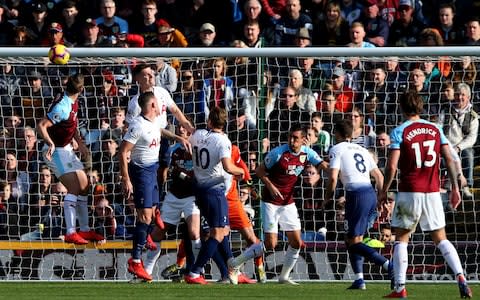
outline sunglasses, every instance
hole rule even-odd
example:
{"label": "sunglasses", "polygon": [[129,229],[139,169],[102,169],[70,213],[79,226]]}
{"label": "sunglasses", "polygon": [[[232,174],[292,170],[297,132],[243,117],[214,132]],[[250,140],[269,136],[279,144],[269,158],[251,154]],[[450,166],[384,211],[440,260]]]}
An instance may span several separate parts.
{"label": "sunglasses", "polygon": [[288,97],[289,98],[294,97],[297,95],[293,94],[284,94],[283,97]]}

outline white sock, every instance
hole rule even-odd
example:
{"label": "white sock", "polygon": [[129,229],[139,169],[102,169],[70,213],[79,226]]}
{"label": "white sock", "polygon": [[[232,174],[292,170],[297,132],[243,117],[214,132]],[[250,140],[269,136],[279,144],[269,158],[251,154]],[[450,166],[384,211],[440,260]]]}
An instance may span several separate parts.
{"label": "white sock", "polygon": [[194,260],[196,260],[200,251],[201,247],[202,244],[200,239],[195,239],[197,240],[191,240],[192,251],[194,256]]}
{"label": "white sock", "polygon": [[395,284],[395,288],[396,292],[400,292],[405,287],[406,279],[406,274],[408,266],[408,253],[407,248],[408,244],[403,242],[396,242],[394,247],[393,256],[394,270]]}
{"label": "white sock", "polygon": [[364,274],[362,273],[356,273],[354,279],[355,277],[354,281],[355,280],[363,279],[364,278]]}
{"label": "white sock", "polygon": [[382,266],[385,271],[388,271],[389,266],[390,262],[388,259]]}
{"label": "white sock", "polygon": [[157,250],[153,251],[151,250],[147,251],[146,258],[144,261],[144,268],[146,272],[150,275],[152,275],[153,269],[157,261],[161,254],[161,249],[160,242],[155,242],[156,247],[157,245]]}
{"label": "white sock", "polygon": [[455,275],[463,275],[463,271],[461,263],[459,258],[458,253],[455,248],[451,243],[449,240],[443,240],[437,245],[448,265],[451,268]]}
{"label": "white sock", "polygon": [[263,244],[264,243],[261,242],[253,244],[244,251],[240,254],[240,255],[236,257],[234,262],[234,266],[237,267],[241,265],[247,261],[254,258],[258,257],[263,254]]}
{"label": "white sock", "polygon": [[291,247],[292,246],[288,246],[285,256],[285,257],[282,269],[279,278],[281,280],[288,280],[291,272],[299,256],[300,249],[296,249]]}
{"label": "white sock", "polygon": [[77,196],[76,196],[72,194],[67,194],[64,199],[64,214],[66,230],[66,234],[70,234],[76,232],[76,212],[77,200]]}
{"label": "white sock", "polygon": [[77,215],[79,223],[80,229],[80,231],[90,231],[89,222],[88,201],[88,200],[87,196],[83,195],[79,195],[78,197],[77,210]]}

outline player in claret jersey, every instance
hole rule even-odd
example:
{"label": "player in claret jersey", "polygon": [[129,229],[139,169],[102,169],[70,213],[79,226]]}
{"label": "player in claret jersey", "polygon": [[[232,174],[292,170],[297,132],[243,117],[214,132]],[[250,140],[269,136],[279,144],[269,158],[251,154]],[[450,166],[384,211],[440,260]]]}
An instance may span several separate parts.
{"label": "player in claret jersey", "polygon": [[[77,244],[87,244],[88,240],[97,241],[103,241],[104,237],[90,229],[88,219],[88,211],[87,194],[89,189],[87,176],[84,171],[84,167],[80,159],[76,156],[71,143],[74,139],[78,144],[78,149],[83,159],[90,155],[89,151],[85,145],[78,131],[78,121],[77,117],[78,105],[78,98],[83,90],[84,84],[84,77],[79,73],[68,78],[64,95],[53,102],[48,111],[47,116],[40,121],[38,125],[38,130],[45,142],[45,146],[42,150],[44,160],[49,168],[54,171],[55,174],[66,188],[68,192],[64,199],[64,212],[66,228],[65,242]],[[80,227],[80,231],[77,233],[76,228],[77,214]]]}
{"label": "player in claret jersey", "polygon": [[301,244],[301,226],[297,208],[293,199],[294,187],[298,177],[302,172],[305,166],[309,162],[315,166],[320,165],[321,168],[326,169],[329,165],[322,160],[316,152],[310,148],[304,145],[306,137],[306,131],[299,125],[293,125],[289,134],[288,143],[275,148],[266,156],[264,161],[256,170],[256,174],[265,185],[262,201],[263,221],[263,229],[265,233],[265,238],[264,242],[266,250],[273,250],[277,244],[278,225],[286,232],[289,244],[285,257],[281,273],[278,279],[280,283],[293,284],[297,284],[289,278],[290,273],[294,266],[298,258]]}
{"label": "player in claret jersey", "polygon": [[441,129],[437,128],[434,124],[420,118],[423,107],[422,98],[414,91],[410,91],[400,96],[400,106],[407,120],[392,131],[390,150],[386,166],[384,185],[380,194],[380,201],[386,201],[388,191],[398,168],[400,172],[399,179],[398,191],[392,218],[392,226],[395,230],[396,240],[393,253],[394,277],[394,291],[384,298],[407,298],[407,293],[405,287],[408,262],[408,255],[407,248],[410,234],[415,231],[416,225],[420,224],[422,230],[430,232],[431,238],[442,254],[447,263],[456,276],[461,298],[472,298],[472,291],[468,286],[463,272],[461,263],[456,249],[446,237],[445,228],[445,217],[440,192],[440,157],[444,158],[452,186],[450,196],[450,203],[453,208],[457,207],[461,201],[457,179],[457,173],[450,152],[448,142]]}

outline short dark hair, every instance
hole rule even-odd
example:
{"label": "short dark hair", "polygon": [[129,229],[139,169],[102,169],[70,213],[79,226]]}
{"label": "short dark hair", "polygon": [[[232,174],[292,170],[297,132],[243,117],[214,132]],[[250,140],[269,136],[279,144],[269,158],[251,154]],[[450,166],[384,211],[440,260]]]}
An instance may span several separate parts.
{"label": "short dark hair", "polygon": [[349,138],[351,138],[353,133],[353,127],[352,120],[350,119],[344,119],[336,122],[334,130],[335,130],[335,133],[337,133],[342,137],[346,139]]}
{"label": "short dark hair", "polygon": [[151,65],[145,63],[141,63],[137,65],[136,65],[133,70],[132,72],[133,78],[134,78],[141,73],[144,69],[151,68]]}
{"label": "short dark hair", "polygon": [[140,95],[138,98],[138,103],[139,105],[142,109],[143,110],[147,105],[150,100],[150,99],[155,98],[155,96],[153,92],[149,91],[141,94]]}
{"label": "short dark hair", "polygon": [[305,127],[300,124],[294,124],[290,129],[290,134],[294,132],[301,131],[303,137],[307,136],[307,131]]}
{"label": "short dark hair", "polygon": [[212,127],[216,129],[221,129],[223,130],[227,121],[227,113],[225,109],[220,107],[213,107],[210,111],[209,113],[208,120],[211,124]]}
{"label": "short dark hair", "polygon": [[419,95],[417,91],[413,90],[410,90],[400,95],[400,100],[399,98],[400,106],[401,108],[403,113],[408,116],[418,115],[422,113],[423,109],[423,100],[421,96]]}

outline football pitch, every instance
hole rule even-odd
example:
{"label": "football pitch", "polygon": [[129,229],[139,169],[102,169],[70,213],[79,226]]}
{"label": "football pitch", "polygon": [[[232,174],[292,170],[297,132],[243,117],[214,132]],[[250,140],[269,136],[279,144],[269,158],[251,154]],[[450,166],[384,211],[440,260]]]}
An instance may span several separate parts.
{"label": "football pitch", "polygon": [[[115,300],[120,299],[132,299],[136,300],[153,299],[210,299],[214,300],[227,299],[292,299],[296,300],[311,299],[352,299],[359,300],[366,299],[370,300],[379,299],[390,292],[388,283],[367,283],[367,290],[346,290],[350,283],[345,282],[339,283],[326,282],[322,283],[302,283],[298,286],[282,285],[275,282],[264,284],[238,285],[239,286],[216,284],[211,284],[206,286],[190,285],[183,283],[156,282],[148,284],[130,284],[125,282],[4,282],[0,284],[0,299],[18,300],[25,299],[31,300],[44,299],[50,300],[55,299],[86,299],[90,300],[103,299]],[[409,283],[408,287],[408,299],[459,299],[459,295],[457,285],[453,283],[428,284],[420,283]],[[474,297],[479,295],[480,289],[478,284],[471,284]]]}

